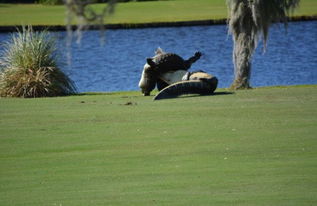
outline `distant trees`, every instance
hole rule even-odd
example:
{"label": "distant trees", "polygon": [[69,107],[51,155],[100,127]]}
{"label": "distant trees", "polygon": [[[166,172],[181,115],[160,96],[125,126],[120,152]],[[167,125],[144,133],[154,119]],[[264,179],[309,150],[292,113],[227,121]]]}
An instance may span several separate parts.
{"label": "distant trees", "polygon": [[234,45],[233,54],[234,69],[235,73],[234,80],[231,86],[232,89],[241,89],[250,88],[251,64],[252,55],[257,45],[258,40],[261,36],[265,47],[271,24],[277,21],[283,21],[286,26],[287,14],[298,6],[300,0],[227,0],[227,4],[230,12],[229,29],[233,36]]}
{"label": "distant trees", "polygon": [[0,3],[35,3],[35,0],[0,0]]}
{"label": "distant trees", "polygon": [[[0,3],[36,3],[52,5],[60,5],[64,3],[66,1],[64,0],[0,0]],[[107,3],[112,0],[92,0],[89,2],[94,3]],[[122,2],[139,1],[159,1],[157,0],[117,0],[117,2]],[[82,2],[87,2],[87,0],[82,0]]]}
{"label": "distant trees", "polygon": [[36,3],[48,5],[62,5],[63,4],[63,0],[37,0],[33,3]]}

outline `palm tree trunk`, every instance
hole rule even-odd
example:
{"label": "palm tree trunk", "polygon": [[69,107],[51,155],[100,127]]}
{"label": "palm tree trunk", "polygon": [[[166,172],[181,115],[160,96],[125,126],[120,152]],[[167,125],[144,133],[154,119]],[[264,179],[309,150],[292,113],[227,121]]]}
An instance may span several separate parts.
{"label": "palm tree trunk", "polygon": [[233,54],[234,68],[234,80],[231,86],[232,89],[247,89],[252,87],[250,87],[251,67],[251,58],[252,52],[249,46],[248,45],[251,41],[247,34],[243,33],[241,33],[235,38],[237,38],[236,42],[239,42],[237,46],[235,43]]}
{"label": "palm tree trunk", "polygon": [[251,67],[251,61],[253,52],[255,48],[257,37],[254,32],[256,26],[254,21],[253,21],[251,9],[248,4],[248,1],[244,0],[241,0],[236,2],[233,9],[234,13],[232,13],[231,18],[229,23],[233,37],[234,44],[233,53],[234,75],[234,80],[231,86],[232,89],[248,89],[252,87],[250,87]]}

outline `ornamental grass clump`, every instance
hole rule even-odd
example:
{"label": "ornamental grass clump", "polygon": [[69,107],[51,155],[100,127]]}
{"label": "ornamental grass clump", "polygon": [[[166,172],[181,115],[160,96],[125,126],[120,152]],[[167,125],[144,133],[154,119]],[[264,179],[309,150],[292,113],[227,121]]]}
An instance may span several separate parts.
{"label": "ornamental grass clump", "polygon": [[4,50],[0,58],[0,64],[1,68],[0,73],[0,96],[7,97],[41,97],[62,96],[72,94],[74,94],[76,90],[73,83],[57,66],[56,44],[54,40],[47,31],[35,32],[33,31],[31,26],[27,27],[23,27],[22,30],[12,35],[11,41],[4,42]]}

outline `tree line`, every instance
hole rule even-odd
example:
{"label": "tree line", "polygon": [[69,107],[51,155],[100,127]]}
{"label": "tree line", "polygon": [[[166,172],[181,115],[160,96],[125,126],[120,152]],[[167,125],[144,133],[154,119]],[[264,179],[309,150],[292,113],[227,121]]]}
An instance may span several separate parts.
{"label": "tree line", "polygon": [[[0,0],[0,3],[10,3],[12,4],[17,3],[38,4],[36,3],[40,4],[57,5],[61,5],[63,4],[65,0]],[[157,0],[116,0],[116,2],[122,2],[139,1],[159,1]],[[95,3],[106,3],[110,1],[111,0],[90,0],[90,2]]]}

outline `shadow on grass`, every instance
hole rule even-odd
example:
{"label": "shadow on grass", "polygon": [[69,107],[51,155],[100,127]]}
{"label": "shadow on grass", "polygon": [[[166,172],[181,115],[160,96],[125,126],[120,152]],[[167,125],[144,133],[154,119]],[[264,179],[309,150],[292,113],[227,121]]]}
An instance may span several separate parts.
{"label": "shadow on grass", "polygon": [[227,95],[234,94],[234,92],[215,92],[212,94],[207,96],[220,95]]}
{"label": "shadow on grass", "polygon": [[[82,93],[78,93],[73,95],[74,96],[94,96],[98,95],[113,96],[117,95],[121,98],[143,98],[144,96],[136,92],[86,92]],[[189,98],[205,96],[211,96],[226,95],[230,95],[235,93],[233,92],[228,92],[224,91],[222,92],[215,92],[212,94],[203,95],[199,94],[188,94],[176,96],[170,96],[172,97],[162,99],[162,100],[166,99],[183,98]],[[151,97],[155,97],[156,95],[157,94],[153,94],[149,96]]]}
{"label": "shadow on grass", "polygon": [[[180,99],[185,98],[201,97],[204,96],[211,96],[226,95],[230,95],[235,93],[233,92],[215,92],[212,94],[208,94],[204,95],[198,94],[188,94],[177,96],[171,96],[168,98],[158,99],[160,100],[169,99],[182,98]],[[156,99],[155,101],[157,101]]]}

